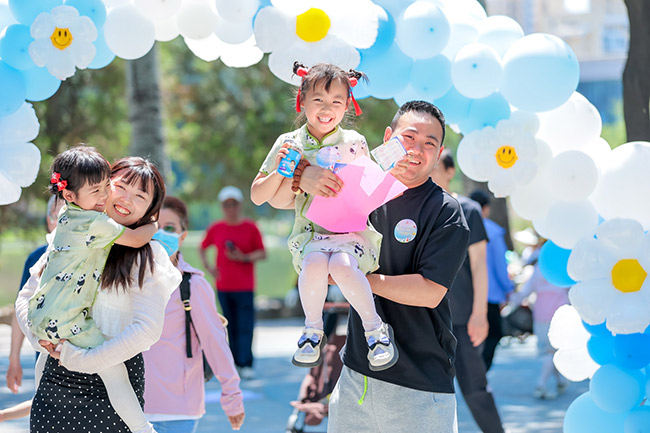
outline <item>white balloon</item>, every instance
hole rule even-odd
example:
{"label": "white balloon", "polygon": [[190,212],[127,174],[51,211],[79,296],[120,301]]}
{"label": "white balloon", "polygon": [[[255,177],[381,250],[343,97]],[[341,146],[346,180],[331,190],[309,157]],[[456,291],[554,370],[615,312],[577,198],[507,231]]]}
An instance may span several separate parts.
{"label": "white balloon", "polygon": [[260,10],[255,18],[254,29],[255,39],[258,47],[265,52],[271,52],[290,45],[298,39],[295,32],[295,19],[293,23],[288,15],[273,7],[265,7]]}
{"label": "white balloon", "polygon": [[540,174],[528,184],[520,187],[510,196],[510,202],[514,211],[523,218],[530,220],[537,220],[545,218],[550,208],[556,200],[550,190],[544,174]]}
{"label": "white balloon", "polygon": [[13,182],[0,170],[0,205],[5,205],[10,204],[16,202],[20,199],[22,189],[18,185]]}
{"label": "white balloon", "polygon": [[601,166],[601,175],[597,186],[591,198],[599,214],[607,220],[617,217],[633,219],[639,221],[646,231],[650,229],[650,181],[650,142],[630,142],[613,149],[606,164]]}
{"label": "white balloon", "polygon": [[39,122],[33,107],[31,103],[23,103],[23,105],[15,112],[7,116],[0,117],[0,143],[21,143],[30,142],[38,136],[39,128]]}
{"label": "white balloon", "polygon": [[205,39],[214,33],[218,18],[216,11],[211,4],[203,3],[184,3],[181,9],[176,16],[176,19],[180,33],[183,36],[191,39],[198,40]]}
{"label": "white balloon", "polygon": [[175,17],[164,20],[159,20],[154,23],[155,27],[155,39],[158,41],[166,42],[174,39],[179,36],[180,32],[177,25]]}
{"label": "white balloon", "polygon": [[596,140],[585,145],[581,150],[590,156],[594,161],[597,167],[600,167],[606,165],[609,159],[611,152],[611,147],[607,141],[603,137],[598,137]]}
{"label": "white balloon", "polygon": [[478,41],[491,47],[502,57],[510,46],[517,40],[524,36],[524,32],[520,25],[513,19],[507,16],[501,15],[493,15],[482,21],[478,26]]}
{"label": "white balloon", "polygon": [[216,0],[216,7],[219,15],[228,21],[238,21],[251,20],[257,11],[260,5],[260,0],[239,0],[235,1],[229,0]]}
{"label": "white balloon", "polygon": [[221,57],[221,61],[227,66],[237,68],[242,68],[250,66],[259,62],[263,58],[264,54],[255,44],[254,36],[244,43],[235,45],[225,44]]}
{"label": "white balloon", "polygon": [[251,20],[237,21],[226,20],[222,16],[218,16],[217,22],[214,33],[223,41],[229,44],[240,44],[246,42],[253,34],[253,26]]}
{"label": "white balloon", "polygon": [[215,35],[213,34],[208,37],[199,40],[195,40],[184,37],[183,39],[187,46],[196,56],[205,61],[210,62],[217,60],[222,53],[224,43]]}
{"label": "white balloon", "polygon": [[559,372],[570,381],[581,381],[591,377],[599,367],[591,358],[588,353],[587,345],[590,335],[581,323],[580,317],[573,307],[565,305],[559,308],[555,313],[551,322],[549,330],[549,339],[552,346],[558,349],[554,356],[554,363]]}
{"label": "white balloon", "polygon": [[456,55],[452,64],[451,71],[452,82],[459,93],[469,98],[478,99],[486,97],[493,93],[498,87],[501,80],[502,72],[502,68],[498,53],[492,48],[487,45],[479,43],[472,43],[461,48]]}
{"label": "white balloon", "polygon": [[565,249],[572,249],[581,238],[593,236],[598,225],[598,215],[592,203],[586,200],[570,202],[559,201],[553,204],[549,210],[544,222],[545,227],[548,233],[548,237],[557,245]]}
{"label": "white balloon", "polygon": [[173,17],[181,8],[182,0],[134,0],[134,4],[138,9],[142,15],[150,17],[153,21],[167,20]]}
{"label": "white balloon", "polygon": [[594,238],[584,238],[579,240],[572,250],[567,265],[567,273],[573,280],[578,281],[606,278],[611,274],[611,270],[617,260],[608,250],[603,243]]}
{"label": "white balloon", "polygon": [[4,144],[0,145],[0,171],[6,175],[8,179],[20,187],[26,187],[32,184],[36,179],[39,169],[41,158],[40,150],[33,143],[23,143],[17,144]]}
{"label": "white balloon", "polygon": [[149,52],[155,43],[155,28],[153,22],[144,16],[131,3],[126,5],[115,7],[109,11],[104,26],[104,30],[105,40],[110,50],[119,57],[130,60],[140,58]]}
{"label": "white balloon", "polygon": [[584,200],[593,192],[597,184],[599,172],[592,158],[583,152],[574,150],[570,150],[558,154],[552,160],[547,170],[550,191],[560,200],[571,201]]}
{"label": "white balloon", "polygon": [[596,231],[596,236],[603,246],[607,247],[608,251],[618,259],[625,259],[637,256],[641,248],[644,237],[644,230],[641,224],[636,220],[620,218],[614,218],[599,225]]}

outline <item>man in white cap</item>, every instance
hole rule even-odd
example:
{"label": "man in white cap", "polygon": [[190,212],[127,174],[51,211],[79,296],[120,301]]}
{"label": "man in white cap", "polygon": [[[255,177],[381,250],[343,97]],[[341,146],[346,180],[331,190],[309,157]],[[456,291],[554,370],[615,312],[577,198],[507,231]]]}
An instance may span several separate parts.
{"label": "man in white cap", "polygon": [[[224,315],[229,320],[228,332],[230,345],[235,363],[243,379],[252,379],[254,376],[252,346],[255,313],[253,299],[255,285],[254,262],[266,257],[260,231],[252,220],[244,219],[241,214],[241,207],[243,196],[241,190],[233,186],[226,186],[217,194],[223,210],[223,219],[212,224],[207,230],[200,247],[200,256],[204,266],[215,278],[218,296]],[[206,250],[211,246],[215,246],[217,250],[215,266],[209,265]]]}

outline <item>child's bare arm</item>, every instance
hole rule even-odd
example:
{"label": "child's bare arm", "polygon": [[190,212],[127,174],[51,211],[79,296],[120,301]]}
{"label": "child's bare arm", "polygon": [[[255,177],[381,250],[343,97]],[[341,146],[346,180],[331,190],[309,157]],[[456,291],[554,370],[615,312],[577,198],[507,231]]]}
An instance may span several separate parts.
{"label": "child's bare arm", "polygon": [[263,173],[258,173],[251,186],[251,200],[258,206],[271,201],[278,191],[285,177],[277,173],[277,168],[281,160],[288,152],[288,148],[284,147],[279,150],[275,160],[275,169],[267,175]]}
{"label": "child's bare arm", "polygon": [[268,201],[271,206],[277,209],[294,209],[295,195],[291,188],[293,178],[288,178],[284,177],[274,196]]}
{"label": "child's bare arm", "polygon": [[120,237],[114,243],[134,248],[139,248],[145,245],[151,241],[152,237],[158,229],[158,224],[154,222],[139,227],[135,229],[126,228]]}

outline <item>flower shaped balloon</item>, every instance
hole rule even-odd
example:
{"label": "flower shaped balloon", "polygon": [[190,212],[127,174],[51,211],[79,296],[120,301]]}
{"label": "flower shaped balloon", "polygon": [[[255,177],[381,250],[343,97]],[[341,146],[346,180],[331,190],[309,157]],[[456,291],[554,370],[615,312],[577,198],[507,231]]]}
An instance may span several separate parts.
{"label": "flower shaped balloon", "polygon": [[647,274],[650,270],[650,233],[645,234],[642,226],[639,222],[629,219],[615,218],[602,223],[596,230],[596,238],[585,238],[576,244],[569,258],[567,269],[570,277],[579,282],[568,292],[571,302],[586,323],[594,325],[605,322],[608,329],[615,334],[627,334],[643,332],[650,324],[650,279]]}
{"label": "flower shaped balloon", "polygon": [[45,12],[38,15],[31,26],[31,35],[35,39],[29,46],[29,54],[36,65],[41,67],[46,66],[50,74],[62,80],[74,75],[75,68],[84,69],[90,64],[96,54],[96,49],[92,42],[97,38],[97,30],[93,22],[89,17],[80,15],[76,8],[64,5],[55,7],[49,13]]}
{"label": "flower shaped balloon", "polygon": [[472,132],[464,137],[459,145],[457,157],[460,169],[471,179],[481,182],[488,181],[488,187],[496,197],[504,197],[511,194],[520,186],[525,185],[532,181],[536,175],[551,160],[551,152],[547,144],[534,137],[539,125],[536,115],[519,111],[512,114],[510,119],[501,120],[495,127],[488,127]]}

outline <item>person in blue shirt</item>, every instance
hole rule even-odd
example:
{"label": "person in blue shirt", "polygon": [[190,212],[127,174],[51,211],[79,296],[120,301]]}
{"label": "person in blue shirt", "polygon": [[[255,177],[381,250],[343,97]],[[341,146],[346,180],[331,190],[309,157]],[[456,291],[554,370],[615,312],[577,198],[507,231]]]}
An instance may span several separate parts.
{"label": "person in blue shirt", "polygon": [[490,369],[496,348],[502,336],[501,319],[500,310],[502,305],[506,303],[507,295],[514,290],[514,286],[508,275],[506,256],[507,248],[505,240],[505,229],[490,219],[490,196],[482,190],[474,190],[469,197],[481,205],[484,225],[488,236],[487,251],[488,285],[488,313],[489,333],[483,345],[482,356],[486,367],[486,371]]}

